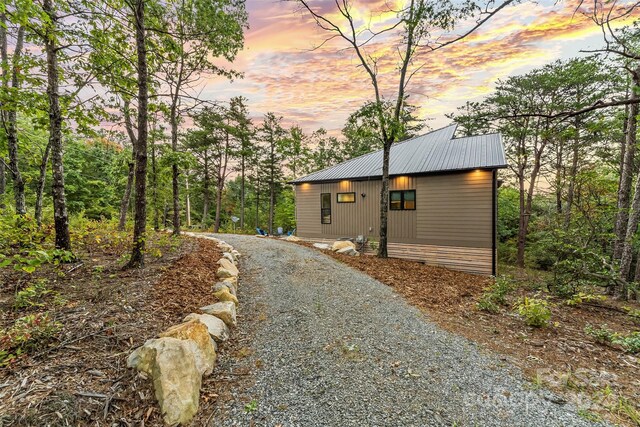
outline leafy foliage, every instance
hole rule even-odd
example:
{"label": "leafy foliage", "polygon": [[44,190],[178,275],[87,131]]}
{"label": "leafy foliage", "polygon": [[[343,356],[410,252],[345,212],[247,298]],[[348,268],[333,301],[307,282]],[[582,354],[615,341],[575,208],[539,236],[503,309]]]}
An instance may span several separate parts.
{"label": "leafy foliage", "polygon": [[520,301],[515,304],[515,308],[520,316],[523,317],[526,324],[533,327],[546,327],[551,317],[551,312],[548,301],[544,299],[527,297],[525,296]]}

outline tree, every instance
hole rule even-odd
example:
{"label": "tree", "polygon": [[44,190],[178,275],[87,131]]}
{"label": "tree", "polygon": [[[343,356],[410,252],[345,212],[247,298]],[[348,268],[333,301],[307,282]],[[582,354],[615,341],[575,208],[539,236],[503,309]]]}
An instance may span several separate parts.
{"label": "tree", "polygon": [[[340,162],[378,150],[383,147],[383,142],[381,138],[381,132],[377,118],[377,107],[375,103],[367,102],[356,111],[349,116],[345,125],[342,130],[342,134],[345,138],[344,142],[337,152],[338,158]],[[399,126],[397,140],[402,141],[410,138],[414,136],[423,128],[424,122],[416,117],[417,108],[405,102],[399,120]],[[383,109],[386,122],[393,121],[393,110],[395,103],[388,101],[384,101]]]}
{"label": "tree", "polygon": [[247,99],[243,97],[235,97],[231,99],[229,111],[229,118],[231,123],[230,132],[232,136],[236,141],[238,148],[239,163],[238,167],[240,174],[241,182],[240,205],[240,228],[244,230],[245,224],[246,180],[247,160],[252,156],[254,149],[252,142],[255,131],[246,106]]}
{"label": "tree", "polygon": [[[231,62],[243,45],[243,32],[247,19],[244,2],[240,0],[216,0],[212,1],[192,0],[181,0],[167,3],[165,10],[164,25],[161,31],[168,49],[161,67],[162,71],[161,80],[168,90],[168,116],[170,127],[172,151],[178,152],[178,126],[184,110],[188,110],[199,104],[198,93],[203,77],[208,74],[224,75],[230,78],[237,74],[221,68],[214,63],[219,57]],[[177,236],[180,232],[180,212],[178,159],[172,165],[173,211],[174,218],[173,233]],[[185,105],[185,101],[191,101],[190,105]]]}
{"label": "tree", "polygon": [[284,159],[284,153],[286,132],[281,125],[283,117],[278,117],[273,113],[269,112],[265,116],[262,124],[258,131],[260,139],[265,145],[266,154],[263,161],[263,165],[269,189],[269,209],[268,228],[269,234],[273,234],[273,229],[275,209],[276,195],[281,185],[283,176],[280,165]]}
{"label": "tree", "polygon": [[[384,12],[397,14],[397,20],[389,26],[382,28],[373,28],[358,21],[359,13],[354,13],[354,7],[350,0],[336,0],[337,19],[328,13],[324,14],[306,0],[294,0],[306,10],[321,29],[332,34],[322,45],[339,38],[353,51],[369,79],[374,91],[374,102],[383,149],[382,179],[380,205],[380,223],[378,256],[387,258],[387,242],[389,195],[389,161],[391,145],[399,139],[401,127],[401,117],[408,94],[407,90],[412,77],[426,65],[420,56],[422,52],[433,52],[463,39],[480,27],[503,8],[515,1],[509,0],[497,3],[489,1],[484,9],[471,0],[460,4],[448,1],[411,0],[398,11],[389,6]],[[375,46],[374,40],[399,28],[401,32],[396,36],[397,44],[389,47],[388,52],[398,53],[396,90],[390,99],[396,100],[390,120],[386,118],[384,112],[385,98],[383,94],[383,88],[391,85],[383,84],[378,65],[382,58],[374,52],[367,50],[369,46]],[[476,23],[461,35],[452,36],[451,32],[459,21],[475,14],[479,16]],[[496,5],[492,11],[487,8]]]}
{"label": "tree", "polygon": [[21,215],[26,215],[25,186],[20,169],[18,151],[17,111],[18,107],[19,91],[22,80],[18,71],[22,66],[21,61],[25,36],[25,28],[21,24],[17,29],[14,49],[11,59],[8,53],[8,40],[9,28],[6,14],[2,13],[0,17],[0,60],[2,64],[2,98],[0,119],[5,133],[8,147],[9,157],[8,167],[13,182],[14,202],[16,214]]}
{"label": "tree", "polygon": [[135,210],[132,253],[126,268],[144,267],[144,253],[146,242],[146,194],[148,123],[148,78],[146,22],[145,5],[147,0],[135,0],[126,4],[131,8],[132,18],[135,28],[135,40],[136,52],[137,86],[138,91],[137,100],[137,137],[135,151],[136,155],[135,170]]}

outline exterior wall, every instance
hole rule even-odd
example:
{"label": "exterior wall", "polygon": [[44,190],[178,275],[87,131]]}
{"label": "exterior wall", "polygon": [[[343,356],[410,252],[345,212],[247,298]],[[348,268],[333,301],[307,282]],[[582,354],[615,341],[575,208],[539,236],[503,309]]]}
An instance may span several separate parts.
{"label": "exterior wall", "polygon": [[[389,211],[389,255],[393,257],[406,258],[459,270],[491,275],[493,271],[493,228],[495,224],[493,218],[493,171],[482,171],[422,176],[395,177],[390,180],[390,190],[416,189],[416,211]],[[296,215],[298,236],[309,240],[334,239],[363,235],[372,240],[378,240],[380,191],[381,179],[366,181],[345,181],[330,183],[308,183],[296,185]],[[331,224],[320,224],[320,193],[331,193]],[[356,192],[356,203],[337,203],[338,192]]]}

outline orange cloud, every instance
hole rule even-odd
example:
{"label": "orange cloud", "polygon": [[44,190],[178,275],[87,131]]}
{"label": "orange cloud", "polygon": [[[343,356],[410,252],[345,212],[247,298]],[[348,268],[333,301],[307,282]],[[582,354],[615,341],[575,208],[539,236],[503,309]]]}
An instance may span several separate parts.
{"label": "orange cloud", "polygon": [[[249,100],[252,112],[258,116],[268,111],[284,116],[288,123],[299,123],[308,133],[320,127],[334,130],[341,128],[347,116],[365,102],[373,98],[372,86],[354,54],[336,39],[320,50],[310,50],[326,39],[327,33],[319,30],[308,14],[302,13],[291,3],[273,3],[262,0],[248,0],[251,28],[247,34],[246,48],[234,66],[245,73],[245,78],[232,84],[218,81],[211,82],[206,93],[214,97],[244,94]],[[581,49],[600,46],[602,42],[599,29],[588,16],[589,10],[576,10],[580,1],[571,0],[557,4],[543,4],[523,3],[505,10],[465,40],[433,53],[422,50],[413,65],[420,68],[413,78],[409,90],[410,102],[422,107],[422,115],[435,116],[437,124],[445,123],[444,115],[466,101],[480,98],[491,91],[496,80],[540,66],[555,59],[578,55]],[[367,51],[377,58],[383,95],[390,97],[396,92],[398,55],[393,43],[397,36],[389,34],[367,47]],[[395,13],[379,13],[389,4],[396,7],[402,2],[386,0],[360,0],[354,4],[353,13],[361,30],[366,25],[386,25],[396,19]],[[337,17],[333,0],[316,0],[315,4],[325,12]]]}

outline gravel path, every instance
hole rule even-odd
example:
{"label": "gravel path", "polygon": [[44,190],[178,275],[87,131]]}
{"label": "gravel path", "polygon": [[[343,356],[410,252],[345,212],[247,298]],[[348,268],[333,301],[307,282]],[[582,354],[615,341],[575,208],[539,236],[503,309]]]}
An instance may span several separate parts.
{"label": "gravel path", "polygon": [[[240,329],[251,328],[253,352],[248,361],[255,367],[255,383],[247,390],[239,391],[236,401],[221,411],[224,421],[217,417],[216,425],[235,426],[499,426],[580,426],[593,425],[576,414],[574,407],[557,403],[560,399],[546,391],[536,390],[519,372],[496,357],[483,354],[473,343],[439,328],[385,285],[318,252],[292,243],[246,236],[225,235],[221,237],[243,253],[239,291],[241,323]],[[247,401],[253,401],[249,408],[245,407]]]}

